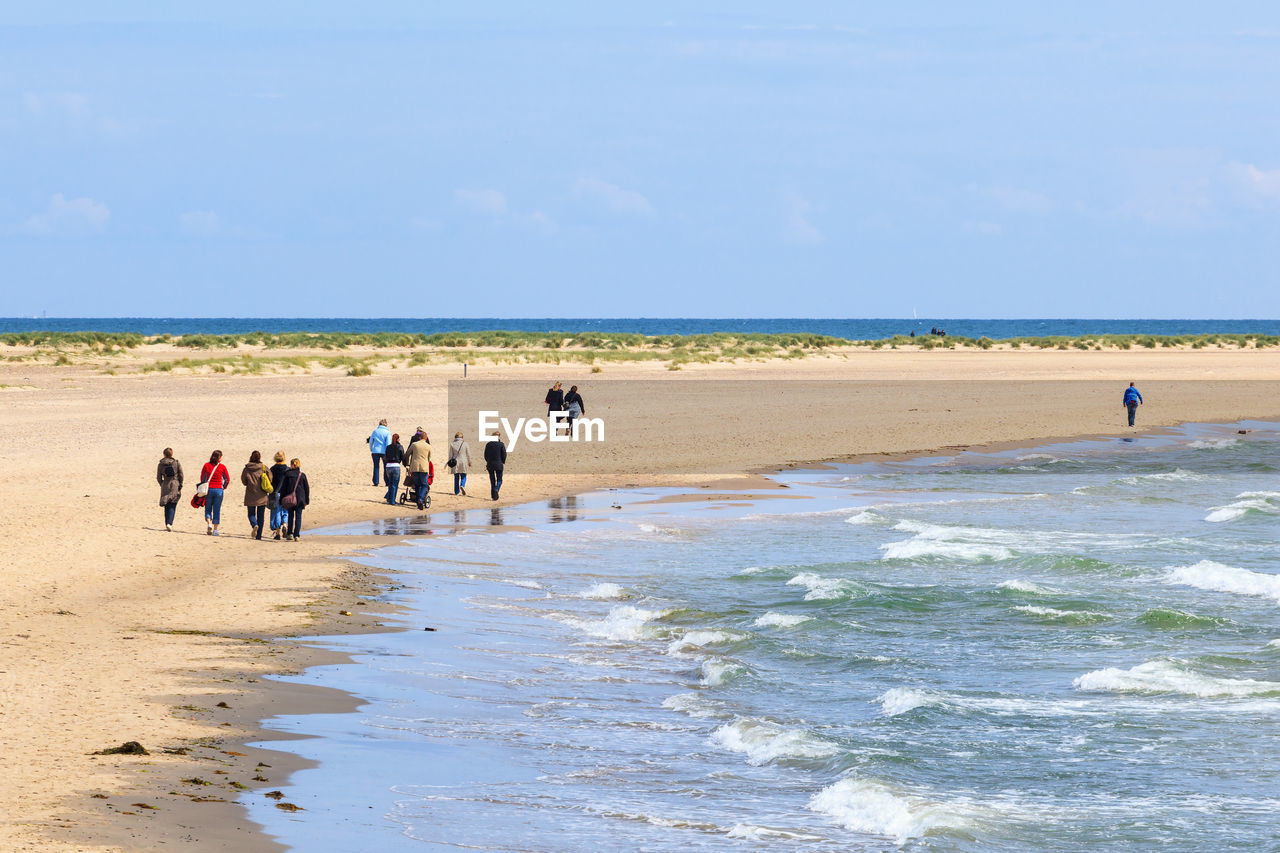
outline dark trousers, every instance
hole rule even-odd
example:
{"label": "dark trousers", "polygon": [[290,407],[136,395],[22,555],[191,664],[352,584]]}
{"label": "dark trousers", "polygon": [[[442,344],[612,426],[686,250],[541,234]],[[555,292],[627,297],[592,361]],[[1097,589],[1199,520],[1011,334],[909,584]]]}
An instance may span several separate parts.
{"label": "dark trousers", "polygon": [[414,499],[420,510],[424,505],[429,491],[428,478],[428,472],[414,472],[412,476],[414,487]]}
{"label": "dark trousers", "polygon": [[175,519],[177,504],[176,500],[175,502],[163,505],[166,526],[167,525],[172,525]]}
{"label": "dark trousers", "polygon": [[287,533],[295,537],[300,535],[302,507],[296,507],[287,510],[287,520],[285,528]]}
{"label": "dark trousers", "polygon": [[499,497],[499,492],[502,485],[503,477],[503,467],[489,467],[488,472],[491,489],[491,499],[496,501]]}
{"label": "dark trousers", "polygon": [[257,528],[257,534],[256,538],[261,538],[261,532],[265,522],[266,506],[252,506],[247,508],[249,521],[252,526]]}
{"label": "dark trousers", "polygon": [[1138,405],[1137,403],[1127,404],[1128,416],[1128,426],[1135,426],[1135,417]]}
{"label": "dark trousers", "polygon": [[401,469],[399,465],[393,465],[385,467],[385,471],[387,486],[387,491],[385,497],[386,502],[394,505],[396,502],[401,473]]}
{"label": "dark trousers", "polygon": [[380,472],[382,469],[385,454],[379,453],[372,453],[373,472],[372,477],[372,484],[376,486],[380,484]]}

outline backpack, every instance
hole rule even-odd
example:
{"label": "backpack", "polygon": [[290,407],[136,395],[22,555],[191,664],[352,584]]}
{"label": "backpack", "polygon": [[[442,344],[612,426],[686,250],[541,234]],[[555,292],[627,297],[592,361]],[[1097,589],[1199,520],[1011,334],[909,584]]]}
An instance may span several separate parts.
{"label": "backpack", "polygon": [[162,476],[166,479],[171,479],[176,477],[176,467],[171,463],[166,463],[162,470]]}

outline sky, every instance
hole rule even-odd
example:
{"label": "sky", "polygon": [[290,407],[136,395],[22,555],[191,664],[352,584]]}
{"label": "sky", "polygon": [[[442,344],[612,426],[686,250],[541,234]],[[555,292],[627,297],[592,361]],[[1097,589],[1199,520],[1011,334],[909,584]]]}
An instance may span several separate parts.
{"label": "sky", "polygon": [[189,4],[64,0],[56,4],[5,4],[0,16],[0,316],[497,317],[1023,317],[1280,318],[1280,4],[1248,3],[1029,3],[652,2],[618,10],[597,2],[444,4],[304,2]]}

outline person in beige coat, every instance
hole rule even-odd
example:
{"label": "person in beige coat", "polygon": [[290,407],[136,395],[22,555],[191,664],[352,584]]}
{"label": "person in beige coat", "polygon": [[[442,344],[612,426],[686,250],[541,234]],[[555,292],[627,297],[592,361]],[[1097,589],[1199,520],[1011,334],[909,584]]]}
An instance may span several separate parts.
{"label": "person in beige coat", "polygon": [[428,496],[430,481],[430,473],[432,468],[431,457],[431,447],[427,435],[419,429],[406,450],[403,466],[412,479],[414,487],[414,500],[419,510],[425,509]]}
{"label": "person in beige coat", "polygon": [[248,515],[251,526],[251,537],[260,540],[265,522],[265,515],[271,488],[263,488],[262,481],[264,470],[260,452],[255,449],[244,467],[240,479],[245,488],[244,504],[248,509]]}
{"label": "person in beige coat", "polygon": [[452,470],[454,477],[454,494],[466,496],[465,488],[468,470],[471,463],[469,445],[464,439],[463,432],[457,431],[450,445],[449,466]]}
{"label": "person in beige coat", "polygon": [[158,464],[156,478],[161,490],[159,504],[164,509],[165,529],[170,532],[175,519],[176,509],[181,496],[181,490],[183,482],[183,470],[179,461],[174,458],[172,448],[164,448],[163,457]]}

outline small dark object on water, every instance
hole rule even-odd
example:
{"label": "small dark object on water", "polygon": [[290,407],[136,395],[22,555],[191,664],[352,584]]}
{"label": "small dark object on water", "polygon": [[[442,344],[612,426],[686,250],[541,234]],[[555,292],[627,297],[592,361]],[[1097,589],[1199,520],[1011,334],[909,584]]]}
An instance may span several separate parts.
{"label": "small dark object on water", "polygon": [[437,631],[437,629],[432,627],[424,627],[424,629],[422,630],[429,632],[433,632]]}
{"label": "small dark object on water", "polygon": [[1248,430],[1240,429],[1242,430],[1238,430],[1238,434],[1243,435],[1248,433]]}
{"label": "small dark object on water", "polygon": [[280,790],[274,790],[276,791],[266,792],[264,796],[275,800],[279,800],[283,799],[284,795]]}
{"label": "small dark object on water", "polygon": [[128,741],[117,747],[109,748],[101,750],[92,754],[99,755],[112,755],[116,754],[133,755],[147,755],[151,754],[137,741]]}
{"label": "small dark object on water", "polygon": [[216,707],[223,708],[230,708],[229,704],[223,701],[216,704]]}

